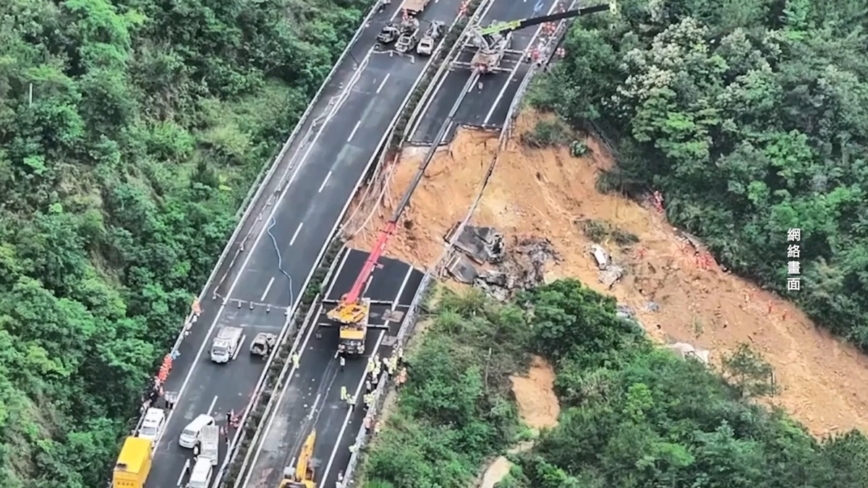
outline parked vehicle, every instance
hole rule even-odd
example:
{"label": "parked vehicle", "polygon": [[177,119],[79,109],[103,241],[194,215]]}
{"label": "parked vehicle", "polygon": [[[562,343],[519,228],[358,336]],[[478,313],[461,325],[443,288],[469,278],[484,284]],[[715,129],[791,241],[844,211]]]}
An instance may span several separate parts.
{"label": "parked vehicle", "polygon": [[243,329],[239,327],[224,326],[220,328],[212,343],[210,353],[211,361],[219,363],[226,363],[235,357],[238,348],[241,344],[243,336]]}

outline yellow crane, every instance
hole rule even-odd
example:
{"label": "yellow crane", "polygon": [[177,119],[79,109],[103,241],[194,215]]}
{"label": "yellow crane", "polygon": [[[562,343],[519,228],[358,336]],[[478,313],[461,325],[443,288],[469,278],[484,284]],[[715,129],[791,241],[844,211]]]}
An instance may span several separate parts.
{"label": "yellow crane", "polygon": [[314,479],[315,475],[313,464],[313,456],[316,437],[316,432],[314,429],[308,436],[303,445],[295,467],[287,467],[284,473],[284,478],[277,488],[317,488],[316,483]]}

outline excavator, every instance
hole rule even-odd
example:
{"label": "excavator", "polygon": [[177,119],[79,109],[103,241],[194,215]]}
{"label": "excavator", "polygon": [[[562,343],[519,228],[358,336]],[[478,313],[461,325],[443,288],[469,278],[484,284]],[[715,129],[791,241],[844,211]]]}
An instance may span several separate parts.
{"label": "excavator", "polygon": [[471,43],[478,49],[470,63],[470,68],[481,73],[490,73],[498,67],[502,58],[511,44],[511,36],[514,31],[549,22],[554,22],[565,19],[601,12],[610,11],[614,13],[618,12],[617,2],[613,1],[609,3],[576,9],[542,16],[503,22],[494,22],[489,26],[482,28],[478,27],[470,31]]}
{"label": "excavator", "polygon": [[315,475],[313,464],[313,456],[316,437],[316,432],[314,429],[308,436],[303,445],[296,465],[288,467],[284,470],[283,479],[278,486],[278,488],[318,488],[314,479]]}

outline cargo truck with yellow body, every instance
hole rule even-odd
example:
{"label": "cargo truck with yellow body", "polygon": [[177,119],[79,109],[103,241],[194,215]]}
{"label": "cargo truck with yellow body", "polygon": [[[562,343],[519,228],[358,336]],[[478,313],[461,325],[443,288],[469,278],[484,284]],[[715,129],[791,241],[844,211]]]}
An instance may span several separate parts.
{"label": "cargo truck with yellow body", "polygon": [[132,437],[128,437],[125,441],[115,466],[112,481],[112,488],[144,488],[145,482],[151,469],[152,459],[152,450],[153,444],[151,440],[146,438]]}

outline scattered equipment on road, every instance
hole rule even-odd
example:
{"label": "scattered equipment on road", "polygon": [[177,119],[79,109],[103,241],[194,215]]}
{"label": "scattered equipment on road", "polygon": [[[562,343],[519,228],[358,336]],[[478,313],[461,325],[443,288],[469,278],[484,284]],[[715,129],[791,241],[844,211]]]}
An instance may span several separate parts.
{"label": "scattered equipment on road", "polygon": [[220,427],[216,425],[208,425],[202,428],[199,438],[200,450],[199,459],[208,459],[213,467],[218,464],[219,456],[219,439]]}
{"label": "scattered equipment on road", "polygon": [[494,21],[488,26],[484,28],[476,27],[469,31],[470,43],[478,49],[470,63],[470,68],[483,74],[497,70],[503,56],[511,44],[511,35],[513,31],[537,25],[599,12],[610,11],[617,13],[618,9],[616,1],[612,1],[611,3],[582,8],[541,16],[505,22]]}
{"label": "scattered equipment on road", "polygon": [[211,361],[218,363],[227,363],[234,357],[238,347],[240,346],[243,334],[243,329],[239,327],[224,326],[220,328],[217,335],[213,340],[210,352]]}
{"label": "scattered equipment on road", "polygon": [[251,354],[266,357],[269,355],[276,344],[277,337],[275,334],[265,333],[260,333],[256,335],[251,343],[250,350]]}
{"label": "scattered equipment on road", "polygon": [[137,437],[150,440],[155,443],[162,433],[165,426],[166,416],[164,410],[157,408],[149,408],[146,412],[143,422],[138,432]]}
{"label": "scattered equipment on road", "polygon": [[138,437],[127,437],[117,460],[113,473],[112,484],[112,488],[143,488],[151,468],[152,460],[152,450],[153,444],[150,439]]}
{"label": "scattered equipment on road", "polygon": [[441,36],[443,31],[444,23],[440,21],[434,21],[429,26],[425,33],[422,37],[417,47],[417,53],[426,56],[430,56],[432,53],[437,41]]}
{"label": "scattered equipment on road", "polygon": [[284,478],[277,488],[317,488],[315,478],[315,472],[313,462],[313,456],[316,437],[316,432],[314,429],[304,442],[295,467],[289,466],[284,469]]}

